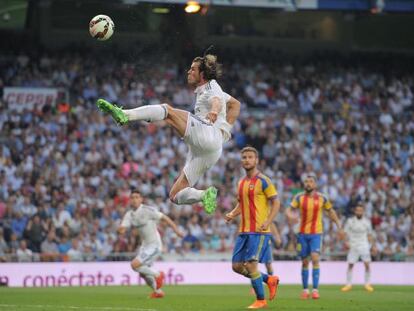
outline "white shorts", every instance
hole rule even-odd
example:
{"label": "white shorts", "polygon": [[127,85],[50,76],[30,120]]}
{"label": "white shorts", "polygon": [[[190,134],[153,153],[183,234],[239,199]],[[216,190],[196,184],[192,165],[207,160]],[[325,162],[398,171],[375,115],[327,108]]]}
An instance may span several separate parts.
{"label": "white shorts", "polygon": [[151,266],[156,259],[161,255],[161,247],[160,247],[156,245],[150,245],[146,246],[143,246],[139,248],[137,256],[134,258],[139,260],[142,265],[144,265]]}
{"label": "white shorts", "polygon": [[191,188],[195,185],[202,175],[212,167],[219,159],[222,153],[223,136],[221,130],[206,122],[191,114],[189,114],[184,140],[189,147],[186,163],[183,170]]}
{"label": "white shorts", "polygon": [[371,262],[371,257],[370,250],[371,249],[363,247],[365,248],[351,248],[347,256],[347,262],[353,264],[357,263],[360,259],[364,262]]}

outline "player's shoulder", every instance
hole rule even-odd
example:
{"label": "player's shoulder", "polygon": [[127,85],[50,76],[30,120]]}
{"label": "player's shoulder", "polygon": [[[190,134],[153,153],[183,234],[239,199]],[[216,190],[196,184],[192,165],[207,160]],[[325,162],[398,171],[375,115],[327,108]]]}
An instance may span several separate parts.
{"label": "player's shoulder", "polygon": [[222,88],[221,87],[215,79],[211,79],[213,80],[209,80],[206,85],[206,91],[214,91],[218,90],[222,91]]}
{"label": "player's shoulder", "polygon": [[148,212],[159,212],[159,209],[157,207],[150,205],[143,204],[141,208],[143,210],[141,211]]}
{"label": "player's shoulder", "polygon": [[301,197],[305,195],[305,191],[301,191],[301,192],[296,193],[293,198],[293,200],[297,200],[301,198]]}
{"label": "player's shoulder", "polygon": [[260,172],[257,176],[258,180],[260,180],[262,185],[263,190],[264,189],[266,189],[270,186],[271,186],[275,187],[271,179],[266,175]]}
{"label": "player's shoulder", "polygon": [[322,198],[324,202],[329,201],[329,198],[327,194],[325,193],[320,192],[316,192],[318,196]]}
{"label": "player's shoulder", "polygon": [[260,172],[257,176],[257,178],[261,180],[263,182],[271,183],[272,182],[270,178],[266,175]]}

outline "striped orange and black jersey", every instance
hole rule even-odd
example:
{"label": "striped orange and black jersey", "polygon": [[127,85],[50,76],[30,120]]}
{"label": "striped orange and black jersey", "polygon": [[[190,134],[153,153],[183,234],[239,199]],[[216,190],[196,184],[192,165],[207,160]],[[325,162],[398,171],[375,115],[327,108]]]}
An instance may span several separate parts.
{"label": "striped orange and black jersey", "polygon": [[323,232],[323,226],[322,219],[323,209],[329,210],[333,207],[331,203],[326,196],[318,192],[309,195],[305,192],[301,192],[296,195],[293,199],[291,203],[291,208],[299,208],[300,212],[300,228],[299,232],[303,234],[319,234]]}
{"label": "striped orange and black jersey", "polygon": [[270,229],[265,231],[259,231],[260,226],[266,221],[269,213],[268,199],[273,199],[277,197],[277,190],[269,178],[260,173],[251,178],[246,177],[240,180],[238,184],[238,199],[241,212],[241,222],[239,232],[242,233],[257,233],[255,232],[265,233],[270,232]]}

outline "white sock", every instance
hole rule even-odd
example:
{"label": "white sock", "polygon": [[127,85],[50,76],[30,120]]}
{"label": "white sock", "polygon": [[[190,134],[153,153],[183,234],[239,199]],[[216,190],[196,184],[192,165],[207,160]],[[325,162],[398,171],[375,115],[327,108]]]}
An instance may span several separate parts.
{"label": "white sock", "polygon": [[148,286],[154,290],[155,292],[156,290],[156,281],[154,277],[152,276],[141,274],[140,274],[143,278]]}
{"label": "white sock", "polygon": [[193,204],[201,201],[202,197],[204,193],[204,190],[199,190],[194,188],[186,187],[177,193],[175,197],[175,201],[179,204]]}
{"label": "white sock", "polygon": [[365,274],[365,282],[366,286],[368,284],[370,284],[370,272],[369,270],[367,271],[366,269]]}
{"label": "white sock", "polygon": [[348,268],[347,273],[347,285],[351,285],[352,283],[352,273],[353,269],[352,268]]}
{"label": "white sock", "polygon": [[136,272],[140,273],[141,275],[150,276],[154,277],[154,278],[159,276],[159,272],[152,270],[149,266],[143,265],[136,269]]}
{"label": "white sock", "polygon": [[158,121],[164,120],[167,116],[168,113],[165,105],[148,105],[144,106],[132,109],[124,110],[123,111],[127,116],[130,121],[140,120],[149,122]]}

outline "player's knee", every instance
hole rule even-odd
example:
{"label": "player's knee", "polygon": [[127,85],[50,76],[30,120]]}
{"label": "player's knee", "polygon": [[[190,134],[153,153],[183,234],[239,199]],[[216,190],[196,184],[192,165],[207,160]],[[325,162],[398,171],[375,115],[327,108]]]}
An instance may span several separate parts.
{"label": "player's knee", "polygon": [[166,112],[166,116],[164,117],[168,118],[168,116],[172,115],[174,110],[174,108],[170,105],[166,103],[163,103],[162,105],[164,108]]}
{"label": "player's knee", "polygon": [[170,191],[169,196],[169,200],[173,203],[177,204],[176,196],[176,192]]}
{"label": "player's knee", "polygon": [[237,273],[241,274],[243,270],[243,264],[241,263],[233,263],[232,266],[232,270]]}
{"label": "player's knee", "polygon": [[135,271],[136,271],[140,268],[141,264],[138,260],[134,259],[135,260],[132,260],[130,264],[132,269]]}

